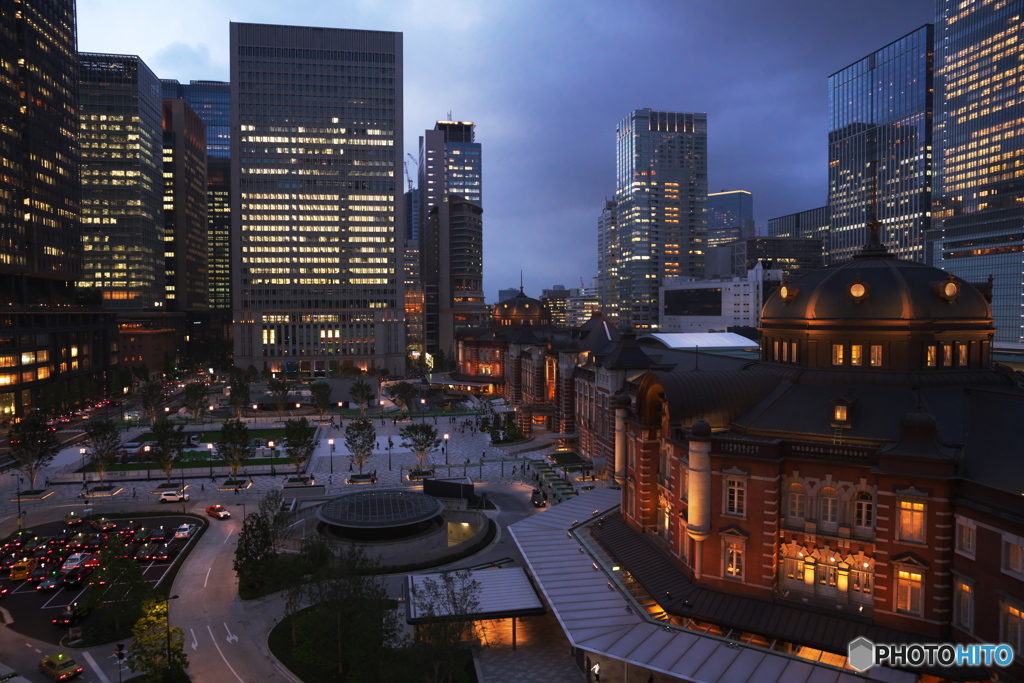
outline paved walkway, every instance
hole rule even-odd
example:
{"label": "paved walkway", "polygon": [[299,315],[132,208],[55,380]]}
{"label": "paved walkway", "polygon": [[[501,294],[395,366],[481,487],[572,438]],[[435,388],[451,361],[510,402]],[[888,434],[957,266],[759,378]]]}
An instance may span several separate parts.
{"label": "paved walkway", "polygon": [[522,618],[517,621],[517,649],[513,651],[511,645],[511,620],[507,619],[485,622],[484,638],[485,646],[479,655],[480,670],[483,677],[482,683],[577,683],[586,680],[572,659],[570,645],[553,614],[541,616]]}

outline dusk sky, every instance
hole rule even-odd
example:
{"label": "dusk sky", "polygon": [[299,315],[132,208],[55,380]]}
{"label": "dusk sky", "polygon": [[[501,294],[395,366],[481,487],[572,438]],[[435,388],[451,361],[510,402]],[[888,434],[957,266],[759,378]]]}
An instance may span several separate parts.
{"label": "dusk sky", "polygon": [[934,0],[657,0],[632,2],[536,0],[493,1],[337,0],[290,2],[264,0],[78,0],[78,38],[81,51],[139,55],[159,77],[183,81],[229,79],[229,21],[397,31],[404,32],[405,150],[417,156],[418,135],[451,112],[453,119],[474,121],[483,150],[484,266],[487,302],[496,301],[498,288],[517,286],[523,269],[527,295],[556,284],[574,288],[596,276],[596,225],[603,200],[614,195],[615,127],[633,108],[707,112],[709,136],[709,190],[744,189],[753,192],[756,224],[766,226],[769,218],[823,205],[827,198],[827,76],[934,19]]}

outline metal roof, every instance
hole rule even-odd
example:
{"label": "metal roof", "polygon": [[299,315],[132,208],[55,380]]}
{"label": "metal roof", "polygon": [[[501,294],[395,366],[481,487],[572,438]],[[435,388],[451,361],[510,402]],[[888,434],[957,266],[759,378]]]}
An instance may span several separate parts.
{"label": "metal roof", "polygon": [[419,492],[402,489],[381,489],[349,492],[328,501],[316,513],[320,520],[335,526],[387,528],[415,524],[435,517],[443,511],[444,505],[434,497]]}
{"label": "metal roof", "polygon": [[637,340],[653,340],[671,349],[697,349],[710,351],[719,349],[724,350],[759,350],[758,343],[735,333],[653,333],[641,336]]}
{"label": "metal roof", "polygon": [[713,636],[663,626],[646,620],[616,586],[614,577],[609,576],[571,533],[571,529],[579,523],[612,511],[620,502],[620,491],[600,487],[510,526],[510,533],[523,555],[534,580],[573,646],[688,681],[837,683],[859,683],[865,680],[880,680],[892,683],[910,683],[916,679],[913,674],[874,666],[867,675],[820,664],[807,660]]}
{"label": "metal roof", "polygon": [[[544,614],[546,610],[529,579],[523,567],[507,567],[498,569],[468,570],[469,579],[480,584],[478,595],[478,608],[472,613],[468,615],[476,619],[491,619]],[[423,590],[424,582],[429,579],[438,583],[443,582],[442,573],[407,575],[404,587],[408,623],[418,623],[429,619],[419,608],[415,596]],[[447,614],[443,605],[434,605],[438,617]]]}

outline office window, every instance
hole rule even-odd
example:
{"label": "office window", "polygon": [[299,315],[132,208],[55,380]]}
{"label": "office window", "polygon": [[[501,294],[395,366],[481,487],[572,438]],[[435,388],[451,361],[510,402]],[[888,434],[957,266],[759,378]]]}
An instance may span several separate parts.
{"label": "office window", "polygon": [[973,557],[975,552],[975,547],[976,525],[972,520],[957,517],[956,526],[956,550],[960,553],[968,556]]}
{"label": "office window", "polygon": [[851,348],[850,359],[851,365],[856,366],[861,366],[863,362],[863,345],[852,345]]}
{"label": "office window", "polygon": [[838,514],[839,506],[838,491],[830,487],[825,487],[821,492],[819,497],[820,511],[820,522],[833,525],[838,523]]}
{"label": "office window", "polygon": [[925,519],[926,503],[913,500],[900,500],[899,505],[899,540],[922,543],[925,539]]}
{"label": "office window", "polygon": [[741,479],[731,478],[726,478],[726,497],[725,512],[728,514],[741,516],[745,514],[745,481]]}
{"label": "office window", "polygon": [[936,345],[927,345],[926,348],[926,367],[935,367],[937,363],[936,352]]}
{"label": "office window", "polygon": [[897,611],[912,614],[920,615],[922,604],[922,577],[921,573],[899,570],[897,577]]}
{"label": "office window", "polygon": [[725,555],[724,562],[726,578],[743,579],[743,556],[744,550],[742,542],[729,540],[725,544]]}
{"label": "office window", "polygon": [[966,631],[973,631],[973,612],[974,602],[973,587],[962,580],[957,580],[955,584],[956,599],[954,608],[955,610],[954,616],[955,624]]}
{"label": "office window", "polygon": [[870,350],[870,363],[872,367],[880,367],[882,364],[882,345],[871,345]]}
{"label": "office window", "polygon": [[871,494],[861,491],[856,494],[854,498],[854,525],[859,528],[864,529],[873,529],[873,500]]}
{"label": "office window", "polygon": [[1002,634],[1001,641],[1014,649],[1015,657],[1018,661],[1024,659],[1024,613],[1019,606],[1007,603],[1003,603],[1002,610]]}
{"label": "office window", "polygon": [[803,520],[805,516],[805,489],[800,483],[791,483],[789,494],[788,517],[797,520]]}
{"label": "office window", "polygon": [[843,365],[844,361],[844,346],[840,344],[832,344],[832,364],[835,366],[839,366]]}

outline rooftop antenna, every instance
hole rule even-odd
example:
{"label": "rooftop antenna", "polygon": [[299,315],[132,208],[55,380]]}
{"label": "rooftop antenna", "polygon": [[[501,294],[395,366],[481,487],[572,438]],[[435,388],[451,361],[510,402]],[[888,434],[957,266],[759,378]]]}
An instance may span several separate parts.
{"label": "rooftop antenna", "polygon": [[447,113],[447,120],[451,121],[452,120],[452,112],[450,109]]}
{"label": "rooftop antenna", "polygon": [[520,274],[520,293],[522,294],[524,293],[523,278],[523,272],[521,269]]}
{"label": "rooftop antenna", "polygon": [[694,371],[699,370],[699,345],[695,345],[695,364]]}
{"label": "rooftop antenna", "polygon": [[868,188],[869,206],[870,210],[869,219],[866,224],[867,230],[867,239],[858,256],[873,257],[887,255],[889,252],[881,242],[879,233],[882,223],[878,218],[877,205],[877,160],[872,160],[869,164],[870,184]]}

